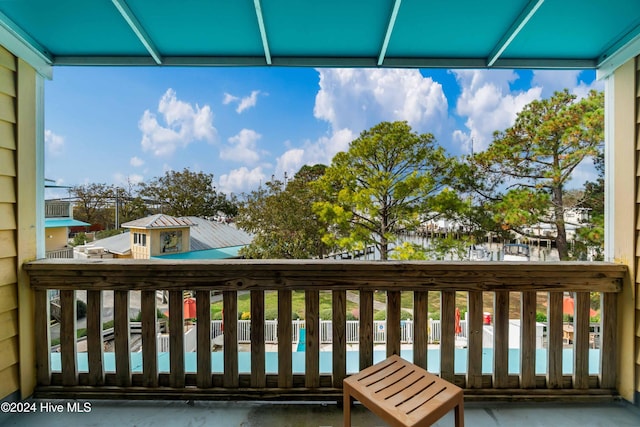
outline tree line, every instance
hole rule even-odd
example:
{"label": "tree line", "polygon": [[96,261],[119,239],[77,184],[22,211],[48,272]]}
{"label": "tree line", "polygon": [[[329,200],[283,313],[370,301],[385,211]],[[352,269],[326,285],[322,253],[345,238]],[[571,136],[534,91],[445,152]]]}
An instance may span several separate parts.
{"label": "tree line", "polygon": [[[329,166],[305,167],[288,183],[273,181],[248,195],[240,205],[237,220],[239,226],[255,234],[257,239],[244,251],[247,256],[257,258],[306,258],[321,257],[332,251],[361,249],[373,244],[382,258],[425,259],[430,258],[429,249],[405,243],[390,250],[390,244],[397,242],[400,233],[415,229],[432,219],[446,219],[467,225],[470,242],[443,242],[448,248],[480,240],[489,233],[507,239],[517,234],[526,238],[537,238],[527,227],[543,222],[552,224],[555,229],[555,243],[561,260],[584,258],[586,245],[601,249],[603,241],[603,170],[604,108],[603,93],[594,91],[580,101],[565,89],[547,99],[532,101],[519,113],[513,126],[503,131],[496,131],[488,148],[481,152],[456,157],[447,154],[430,133],[418,134],[405,122],[384,122],[362,132],[350,145],[348,151],[336,154]],[[564,213],[568,208],[588,208],[593,221],[578,230],[578,243],[571,248],[568,241]],[[566,186],[576,168],[588,158],[594,159],[598,173],[597,182],[587,182],[582,191],[567,191]]]}
{"label": "tree line", "polygon": [[[449,155],[430,133],[417,133],[405,122],[382,122],[363,132],[351,142],[348,150],[337,154],[329,165],[303,166],[292,178],[284,182],[274,179],[247,194],[227,195],[214,189],[213,174],[189,171],[167,171],[165,175],[137,185],[117,186],[94,184],[74,187],[71,192],[75,200],[75,217],[86,222],[106,224],[106,228],[115,227],[114,211],[117,204],[121,223],[160,212],[175,216],[213,217],[221,213],[234,218],[237,226],[253,234],[255,240],[242,251],[247,258],[321,258],[333,252],[375,246],[382,259],[428,259],[434,256],[429,249],[409,244],[395,245],[401,233],[417,229],[431,220],[446,219],[465,225],[468,240],[435,242],[449,250],[481,240],[489,233],[507,240],[516,234],[536,239],[529,227],[542,222],[554,225],[556,246],[561,260],[584,258],[587,245],[602,250],[604,216],[603,93],[594,91],[579,100],[565,89],[546,99],[533,101],[522,109],[511,128],[496,131],[488,148],[481,152],[458,156]],[[576,242],[568,243],[564,212],[571,207],[590,210],[592,220],[578,230]],[[589,158],[593,159],[599,176],[596,181],[586,183],[581,190],[566,190],[575,168]]]}
{"label": "tree line", "polygon": [[74,204],[74,218],[107,230],[117,228],[120,224],[150,215],[160,213],[178,217],[185,216],[214,217],[221,214],[229,218],[237,215],[238,203],[234,195],[229,196],[215,189],[213,174],[185,169],[181,171],[167,171],[164,176],[155,178],[146,183],[134,184],[130,182],[123,186],[96,183],[74,186],[69,190]]}

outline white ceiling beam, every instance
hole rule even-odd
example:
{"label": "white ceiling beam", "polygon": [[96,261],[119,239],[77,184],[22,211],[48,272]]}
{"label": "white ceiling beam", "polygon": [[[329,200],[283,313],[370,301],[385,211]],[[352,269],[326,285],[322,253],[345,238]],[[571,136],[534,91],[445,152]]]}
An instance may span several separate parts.
{"label": "white ceiling beam", "polygon": [[254,5],[258,22],[259,28],[260,33],[267,65],[272,65],[272,60],[270,50],[267,37],[261,5],[260,0],[254,0]]}
{"label": "white ceiling beam", "polygon": [[40,74],[45,77],[50,79],[52,76],[52,70],[53,58],[47,50],[4,14],[0,11],[0,44],[8,50],[14,55],[22,59],[33,67]]}
{"label": "white ceiling beam", "polygon": [[511,43],[530,20],[541,6],[545,0],[530,0],[530,1],[510,27],[490,54],[487,63],[487,67],[492,67]]}
{"label": "white ceiling beam", "polygon": [[402,0],[395,0],[391,15],[388,23],[383,44],[381,48],[377,63],[378,66],[381,66],[384,62],[390,39],[394,28],[398,13]]}
{"label": "white ceiling beam", "polygon": [[159,52],[155,46],[152,40],[131,10],[125,0],[111,0],[127,23],[147,50],[154,60],[157,65],[162,64],[162,58]]}
{"label": "white ceiling beam", "polygon": [[640,54],[640,24],[614,42],[597,60],[597,79],[603,79],[610,75],[619,67]]}

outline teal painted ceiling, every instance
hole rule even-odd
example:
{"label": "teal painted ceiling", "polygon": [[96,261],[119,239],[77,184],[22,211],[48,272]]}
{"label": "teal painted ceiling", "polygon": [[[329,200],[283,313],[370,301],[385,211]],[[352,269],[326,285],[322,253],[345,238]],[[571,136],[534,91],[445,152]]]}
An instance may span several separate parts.
{"label": "teal painted ceiling", "polygon": [[0,26],[23,41],[51,65],[250,65],[432,67],[462,68],[467,67],[598,68],[609,56],[640,38],[640,1],[634,0],[251,0],[0,0]]}

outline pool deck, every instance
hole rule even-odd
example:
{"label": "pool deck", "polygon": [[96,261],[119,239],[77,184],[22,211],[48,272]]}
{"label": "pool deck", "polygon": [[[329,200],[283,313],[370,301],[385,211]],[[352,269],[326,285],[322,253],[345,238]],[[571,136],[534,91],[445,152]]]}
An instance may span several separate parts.
{"label": "pool deck", "polygon": [[[91,401],[90,412],[71,413],[66,410],[57,414],[40,411],[33,413],[9,415],[0,413],[0,427],[37,427],[90,426],[95,427],[134,426],[139,427],[182,426],[301,427],[342,426],[342,410],[334,403],[303,403],[224,402],[143,401]],[[640,409],[625,402],[615,402],[603,404],[555,403],[504,403],[473,402],[465,404],[465,426],[470,427],[519,426],[577,426],[581,427],[592,426],[640,426]],[[361,405],[356,404],[352,413],[352,425],[367,427],[387,425]],[[437,427],[454,426],[453,411],[433,425]],[[66,408],[68,401],[30,400],[38,405],[59,404]],[[86,402],[79,402],[81,407]]]}

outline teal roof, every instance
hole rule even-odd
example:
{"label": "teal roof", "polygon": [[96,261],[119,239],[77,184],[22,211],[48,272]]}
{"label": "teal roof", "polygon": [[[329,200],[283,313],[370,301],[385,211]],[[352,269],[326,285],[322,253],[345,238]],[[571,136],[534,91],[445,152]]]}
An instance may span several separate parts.
{"label": "teal roof", "polygon": [[222,248],[203,250],[174,254],[165,255],[153,257],[151,258],[160,259],[190,260],[205,259],[226,259],[239,257],[238,251],[246,245],[241,245],[239,246],[234,246]]}
{"label": "teal roof", "polygon": [[63,227],[84,226],[88,226],[91,224],[70,218],[45,218],[45,228],[59,228]]}
{"label": "teal roof", "polygon": [[278,0],[192,1],[156,0],[122,0],[100,1],[72,0],[21,0],[0,2],[0,42],[13,51],[16,45],[7,41],[17,41],[29,54],[49,65],[242,65],[411,67],[482,68],[486,67],[569,68],[603,68],[619,51],[628,56],[640,53],[640,0],[462,0],[440,1],[400,0],[330,0],[320,1]]}

